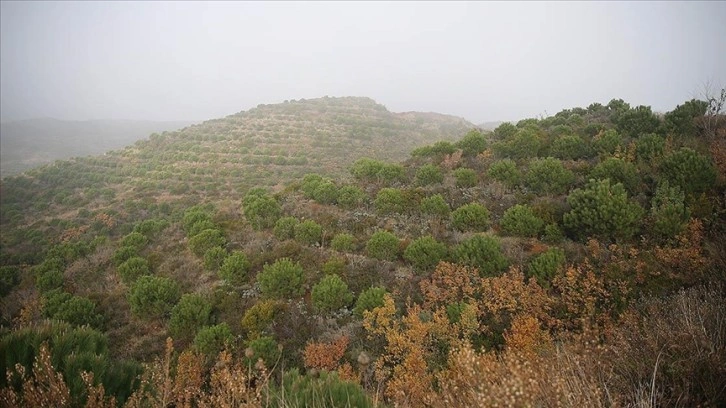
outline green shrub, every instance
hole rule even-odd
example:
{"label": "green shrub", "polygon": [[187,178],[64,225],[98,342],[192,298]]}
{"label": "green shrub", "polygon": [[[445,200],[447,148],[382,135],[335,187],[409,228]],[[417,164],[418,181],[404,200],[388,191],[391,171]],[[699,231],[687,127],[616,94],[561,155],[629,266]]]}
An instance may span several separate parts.
{"label": "green shrub", "polygon": [[544,221],[535,214],[529,206],[517,204],[504,212],[500,223],[501,229],[509,234],[526,237],[536,237],[542,230],[544,226]]}
{"label": "green shrub", "polygon": [[295,234],[295,229],[299,223],[299,220],[296,218],[291,216],[287,216],[281,218],[276,221],[273,231],[275,236],[280,240],[293,239]]}
{"label": "green shrub", "polygon": [[399,251],[399,239],[393,234],[386,231],[378,231],[371,236],[366,245],[366,250],[370,256],[382,260],[394,260],[397,258]]}
{"label": "green shrub", "polygon": [[211,214],[210,214],[205,210],[200,207],[196,206],[185,211],[182,221],[183,229],[187,232],[188,236],[192,227],[196,224],[202,222],[207,222],[211,225],[214,225]]}
{"label": "green shrub", "polygon": [[352,209],[357,207],[361,205],[366,197],[365,193],[358,187],[352,185],[348,185],[340,188],[338,196],[338,205],[343,208],[348,209]]}
{"label": "green shrub", "polygon": [[64,280],[63,271],[56,269],[52,269],[43,271],[36,275],[36,286],[41,293],[60,288],[63,286]]}
{"label": "green shrub", "polygon": [[708,102],[694,99],[677,106],[673,111],[666,113],[664,117],[667,130],[673,134],[680,136],[693,136],[697,134],[697,127],[695,123],[696,118],[705,115],[708,109]]}
{"label": "green shrub", "polygon": [[550,244],[555,244],[560,243],[564,239],[564,235],[562,231],[557,224],[553,223],[545,226],[544,231],[542,238],[543,241]]}
{"label": "green shrub", "polygon": [[369,408],[376,406],[371,400],[361,386],[353,382],[345,381],[339,378],[337,373],[324,371],[315,376],[308,374],[302,376],[297,368],[286,371],[283,375],[282,384],[272,389],[271,407],[277,408],[288,407],[307,407],[326,408],[349,407]]}
{"label": "green shrub", "polygon": [[302,266],[298,263],[294,263],[288,258],[280,258],[271,265],[265,264],[262,271],[257,276],[257,280],[260,286],[262,294],[271,298],[285,298],[301,296],[304,290],[302,286],[304,279],[304,272]]}
{"label": "green shrub", "polygon": [[172,335],[177,338],[189,338],[194,337],[198,329],[209,324],[212,310],[212,306],[203,296],[196,294],[184,294],[171,311],[171,317],[169,323],[169,330]]}
{"label": "green shrub", "polygon": [[480,131],[476,130],[471,130],[460,140],[456,143],[456,147],[461,149],[464,157],[474,157],[484,151],[487,147],[487,142],[486,138]]}
{"label": "green shrub", "polygon": [[455,229],[462,231],[484,231],[489,228],[490,220],[490,214],[488,209],[482,205],[477,203],[469,203],[458,208],[451,213],[452,224]]}
{"label": "green shrub", "polygon": [[2,266],[0,269],[0,297],[3,297],[10,293],[10,291],[19,283],[20,273],[20,269],[14,266]]}
{"label": "green shrub", "polygon": [[508,262],[502,253],[500,241],[496,237],[477,235],[461,242],[455,249],[454,256],[459,264],[478,268],[480,276],[493,276],[505,271],[508,266]]}
{"label": "green shrub", "polygon": [[385,163],[378,160],[367,158],[361,158],[352,164],[350,171],[353,176],[357,179],[372,182],[384,182],[402,181],[405,173],[403,168],[401,165]]}
{"label": "green shrub", "polygon": [[151,271],[147,260],[140,257],[132,257],[118,267],[118,272],[123,282],[128,285],[132,283],[141,276],[146,275],[150,275]]}
{"label": "green shrub", "polygon": [[144,235],[137,232],[133,232],[123,237],[121,241],[122,246],[136,247],[138,249],[142,249],[148,242],[148,238]]}
{"label": "green shrub", "polygon": [[612,184],[618,183],[622,183],[626,190],[632,194],[637,191],[640,181],[635,165],[622,159],[614,157],[609,157],[597,164],[590,172],[590,178],[603,180],[602,179],[610,178]]}
{"label": "green shrub", "polygon": [[516,163],[510,159],[504,159],[493,162],[490,166],[486,174],[491,178],[500,182],[511,188],[517,185],[521,178],[521,174],[517,167]]}
{"label": "green shrub", "polygon": [[219,277],[232,285],[242,285],[247,279],[247,274],[250,267],[250,263],[244,253],[239,251],[235,251],[225,258],[219,270]]}
{"label": "green shrub", "polygon": [[218,229],[218,227],[215,223],[210,220],[205,219],[197,222],[190,226],[187,232],[187,237],[191,238],[192,237],[200,233],[205,230],[210,229]]}
{"label": "green shrub", "polygon": [[558,248],[551,248],[534,258],[529,264],[527,270],[527,275],[536,279],[540,286],[547,288],[549,287],[552,280],[559,269],[565,266],[566,259],[565,256],[564,251]]}
{"label": "green shrub", "polygon": [[217,229],[206,229],[189,239],[189,247],[195,255],[202,257],[205,253],[205,252],[214,247],[224,247],[226,244],[226,239],[221,231]]}
{"label": "green shrub", "polygon": [[403,256],[407,260],[419,271],[427,271],[433,269],[440,261],[445,259],[448,253],[448,249],[445,244],[439,242],[430,236],[426,236],[417,239],[410,243],[404,252]]}
{"label": "green shrub", "polygon": [[588,156],[589,152],[589,148],[585,141],[581,137],[574,135],[564,135],[559,137],[555,140],[550,148],[550,151],[553,156],[559,159],[566,160],[576,160]]}
{"label": "green shrub", "polygon": [[467,168],[457,168],[453,173],[456,179],[456,186],[462,188],[467,188],[476,186],[478,182],[477,173],[473,169]]}
{"label": "green shrub", "polygon": [[252,355],[244,357],[245,364],[249,366],[254,366],[259,359],[263,360],[267,368],[270,369],[274,367],[280,358],[280,351],[277,343],[272,337],[266,336],[261,336],[247,342],[247,347],[252,351]]}
{"label": "green shrub", "polygon": [[276,199],[261,189],[253,189],[248,192],[243,201],[243,213],[254,229],[260,230],[273,227],[281,215],[281,208]]}
{"label": "green shrub", "polygon": [[716,180],[716,172],[714,167],[709,158],[694,151],[688,148],[681,148],[680,150],[671,154],[664,159],[660,169],[664,179],[668,180],[672,185],[680,187],[686,194],[695,195],[706,191],[712,187]]}
{"label": "green shrub", "polygon": [[193,341],[194,346],[199,352],[208,356],[214,357],[228,345],[233,341],[233,336],[229,327],[226,323],[222,323],[213,326],[209,326],[199,329]]}
{"label": "green shrub", "polygon": [[665,238],[673,238],[683,231],[690,217],[690,212],[685,203],[685,196],[681,189],[677,186],[671,187],[666,180],[658,185],[654,196],[651,202],[651,210],[650,214],[653,221],[653,230],[656,235]]}
{"label": "green shrub", "polygon": [[114,253],[112,257],[113,263],[118,267],[129,259],[138,256],[138,248],[129,246],[125,246],[117,249]]}
{"label": "green shrub", "polygon": [[307,220],[300,223],[294,227],[295,240],[301,243],[306,245],[310,245],[319,244],[322,239],[322,226],[311,220]]}
{"label": "green shrub", "polygon": [[313,192],[313,199],[318,202],[322,204],[333,204],[337,201],[338,197],[338,189],[336,185],[330,180],[324,180],[317,185]]}
{"label": "green shrub", "polygon": [[645,161],[651,161],[661,156],[665,149],[665,139],[657,134],[648,134],[642,136],[636,140],[635,145],[637,159]]}
{"label": "green shrub", "polygon": [[632,236],[638,228],[643,211],[637,204],[629,201],[627,194],[622,184],[618,183],[613,185],[608,178],[604,180],[591,180],[584,189],[574,189],[566,199],[572,209],[563,216],[564,225],[569,229],[574,236],[582,238],[593,236],[602,239],[626,239]]}
{"label": "green shrub", "polygon": [[166,277],[150,276],[140,276],[132,285],[128,297],[132,313],[138,316],[142,316],[161,317],[169,313],[180,298],[180,290],[178,284],[174,281]]}
{"label": "green shrub", "polygon": [[450,213],[450,208],[449,206],[441,194],[437,194],[432,196],[424,198],[420,204],[420,209],[422,213],[431,216],[442,217],[440,218],[448,217]]}
{"label": "green shrub", "polygon": [[420,186],[425,186],[433,184],[440,183],[443,181],[443,174],[438,166],[430,164],[426,164],[418,169],[416,173],[416,183]]}
{"label": "green shrub", "polygon": [[224,261],[228,256],[227,250],[221,247],[217,246],[218,247],[213,247],[206,251],[204,255],[204,264],[206,269],[214,272],[218,271]]}
{"label": "green shrub", "polygon": [[365,311],[370,311],[377,307],[383,306],[384,302],[384,296],[388,293],[384,287],[370,287],[359,294],[353,312],[358,317],[362,318]]}
{"label": "green shrub", "polygon": [[45,294],[46,304],[43,312],[48,318],[65,321],[75,326],[82,326],[87,325],[99,329],[103,321],[103,317],[95,310],[96,305],[93,301],[85,297],[78,296],[56,289]]}
{"label": "green shrub", "polygon": [[333,257],[324,263],[321,269],[324,274],[329,275],[344,275],[346,268],[346,264],[345,259],[338,257]]}
{"label": "green shrub", "polygon": [[614,154],[616,150],[623,148],[623,138],[617,131],[610,129],[598,134],[592,141],[592,145],[596,152],[602,155],[610,155]]}
{"label": "green shrub", "polygon": [[452,143],[448,141],[439,141],[432,145],[425,146],[418,148],[414,149],[410,154],[414,157],[442,157],[453,153],[456,151],[456,147]]}
{"label": "green shrub", "polygon": [[304,196],[313,200],[315,191],[320,184],[325,180],[321,175],[312,173],[310,174],[306,174],[303,178],[301,186],[301,191],[302,189]]}
{"label": "green shrub", "polygon": [[345,233],[339,233],[334,236],[331,241],[331,248],[337,251],[344,252],[349,252],[353,250],[354,246],[355,238],[351,234]]}
{"label": "green shrub", "polygon": [[353,301],[353,296],[345,282],[337,275],[326,275],[319,283],[313,286],[311,296],[313,304],[318,311],[325,312],[333,312],[349,305]]}
{"label": "green shrub", "polygon": [[652,112],[650,106],[641,106],[622,112],[616,120],[616,129],[625,136],[632,138],[636,138],[643,134],[654,133],[659,129],[660,121],[656,115]]}
{"label": "green shrub", "polygon": [[555,194],[561,194],[566,192],[574,181],[574,174],[563,166],[562,162],[558,159],[550,157],[542,159],[535,159],[530,162],[529,168],[525,176],[524,181],[525,186],[534,192],[540,194],[544,193]]}
{"label": "green shrub", "polygon": [[378,193],[374,201],[374,205],[377,212],[381,214],[402,213],[406,212],[407,203],[402,191],[400,189],[390,188],[383,188]]}
{"label": "green shrub", "polygon": [[248,334],[248,338],[255,338],[260,336],[273,321],[275,317],[279,312],[281,308],[277,302],[272,300],[260,300],[245,312],[241,322],[242,328],[246,330]]}
{"label": "green shrub", "polygon": [[493,150],[498,157],[520,159],[535,157],[537,156],[542,144],[542,141],[537,128],[526,127],[518,130],[515,134],[508,138],[498,142],[493,145]]}

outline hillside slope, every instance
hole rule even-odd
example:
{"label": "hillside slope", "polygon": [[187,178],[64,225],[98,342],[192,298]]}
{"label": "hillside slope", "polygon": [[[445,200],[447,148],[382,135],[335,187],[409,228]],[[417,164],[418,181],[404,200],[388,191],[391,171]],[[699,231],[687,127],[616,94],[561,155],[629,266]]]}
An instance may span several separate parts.
{"label": "hillside slope", "polygon": [[71,121],[43,118],[0,123],[0,177],[7,177],[53,161],[83,156],[102,154],[107,151],[124,147],[148,136],[152,133],[180,129],[193,123],[189,121],[149,121],[115,120]]}

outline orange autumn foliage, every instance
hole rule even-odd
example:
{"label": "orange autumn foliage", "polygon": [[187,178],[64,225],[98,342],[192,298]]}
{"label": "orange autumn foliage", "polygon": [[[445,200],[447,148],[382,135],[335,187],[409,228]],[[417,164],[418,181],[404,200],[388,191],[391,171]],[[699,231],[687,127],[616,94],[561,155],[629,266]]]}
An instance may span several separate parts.
{"label": "orange autumn foliage", "polygon": [[314,369],[332,371],[338,367],[340,360],[344,355],[349,343],[349,338],[346,336],[342,336],[329,343],[320,342],[320,343],[313,342],[308,344],[303,351],[303,358],[305,367],[309,369],[314,368]]}

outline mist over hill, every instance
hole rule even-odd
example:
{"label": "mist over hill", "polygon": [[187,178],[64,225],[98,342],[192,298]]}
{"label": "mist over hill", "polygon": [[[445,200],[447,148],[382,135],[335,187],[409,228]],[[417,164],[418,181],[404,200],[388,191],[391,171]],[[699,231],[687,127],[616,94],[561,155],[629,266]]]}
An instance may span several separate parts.
{"label": "mist over hill", "polygon": [[192,121],[159,121],[113,120],[70,121],[48,118],[38,118],[0,123],[0,177],[10,176],[56,160],[82,156],[102,154],[107,151],[124,147],[150,135],[150,133],[176,130],[192,124]]}

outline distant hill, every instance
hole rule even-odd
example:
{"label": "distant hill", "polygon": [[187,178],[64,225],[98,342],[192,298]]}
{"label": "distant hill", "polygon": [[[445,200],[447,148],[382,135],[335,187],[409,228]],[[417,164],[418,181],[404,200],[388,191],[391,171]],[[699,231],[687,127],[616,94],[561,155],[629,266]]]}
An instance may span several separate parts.
{"label": "distant hill", "polygon": [[145,121],[123,120],[68,121],[49,118],[40,118],[0,123],[0,177],[13,175],[52,161],[74,157],[101,154],[107,151],[124,147],[148,136],[152,133],[179,129],[194,123],[190,121]]}
{"label": "distant hill", "polygon": [[[349,176],[348,168],[357,158],[370,157],[385,160],[400,160],[408,157],[412,149],[441,140],[455,141],[475,126],[462,118],[432,113],[393,113],[371,99],[359,97],[325,98],[264,105],[223,118],[211,120],[176,131],[156,133],[123,149],[106,152],[101,156],[77,157],[32,169],[15,177],[5,177],[1,183],[3,208],[16,215],[2,221],[4,227],[26,225],[39,220],[33,214],[43,213],[45,219],[64,218],[81,207],[94,212],[112,210],[116,212],[135,202],[154,202],[162,205],[208,201],[239,200],[250,187],[280,187],[312,171],[332,177]],[[67,139],[75,132],[65,129]]]}

